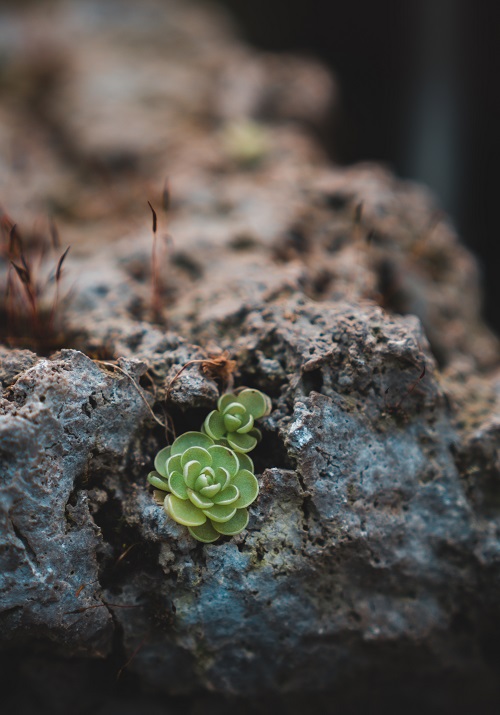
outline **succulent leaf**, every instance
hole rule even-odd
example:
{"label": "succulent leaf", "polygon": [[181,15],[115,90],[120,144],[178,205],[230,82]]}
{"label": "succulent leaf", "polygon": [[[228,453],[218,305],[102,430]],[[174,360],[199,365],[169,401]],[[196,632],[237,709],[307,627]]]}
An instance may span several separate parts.
{"label": "succulent leaf", "polygon": [[240,495],[238,488],[232,484],[229,484],[226,488],[213,497],[213,502],[216,504],[229,505],[238,500]]}
{"label": "succulent leaf", "polygon": [[258,482],[254,474],[248,470],[242,469],[233,480],[234,486],[239,490],[239,497],[235,504],[236,508],[245,508],[255,501],[259,492],[259,487]]}
{"label": "succulent leaf", "polygon": [[262,439],[262,434],[260,430],[258,428],[254,427],[250,432],[249,434],[257,440],[257,442],[260,442]]}
{"label": "succulent leaf", "polygon": [[181,455],[174,455],[176,456],[171,456],[167,459],[166,468],[167,473],[170,477],[171,472],[177,471],[182,473],[183,469],[181,462]]}
{"label": "succulent leaf", "polygon": [[148,474],[147,481],[154,487],[161,490],[165,491],[169,491],[168,481],[161,476],[158,472],[153,471]]}
{"label": "succulent leaf", "polygon": [[203,427],[208,435],[215,440],[219,440],[223,438],[226,431],[224,420],[222,415],[219,411],[215,410],[209,414],[204,423]]}
{"label": "succulent leaf", "polygon": [[181,464],[183,468],[190,461],[196,461],[203,467],[210,467],[212,463],[212,458],[210,454],[206,449],[199,447],[191,447],[184,452],[181,457]]}
{"label": "succulent leaf", "polygon": [[240,467],[240,469],[245,469],[253,473],[254,473],[254,465],[251,459],[248,454],[242,453],[238,453],[237,455]]}
{"label": "succulent leaf", "polygon": [[211,521],[221,523],[225,522],[232,518],[236,512],[236,508],[232,505],[226,505],[217,504],[207,509],[203,510],[204,515],[210,518]]}
{"label": "succulent leaf", "polygon": [[204,433],[191,431],[192,432],[187,432],[179,436],[174,442],[171,447],[171,455],[183,454],[188,449],[191,447],[201,447],[206,449],[213,444],[213,440],[207,435],[202,434]]}
{"label": "succulent leaf", "polygon": [[220,467],[225,468],[231,477],[236,475],[239,467],[238,457],[234,452],[226,447],[218,445],[215,445],[208,449],[212,457],[212,465],[217,475],[217,468]]}
{"label": "succulent leaf", "polygon": [[190,461],[184,466],[183,473],[184,480],[188,488],[194,488],[195,483],[201,472],[201,466],[198,461],[192,460],[194,461]]}
{"label": "succulent leaf", "polygon": [[242,424],[236,431],[241,434],[249,432],[253,427],[254,423],[254,419],[252,415],[248,413],[247,418],[247,422]]}
{"label": "succulent leaf", "polygon": [[211,522],[207,518],[207,520],[203,525],[194,527],[189,527],[189,531],[193,537],[199,541],[206,543],[211,543],[215,541],[220,537],[220,533],[215,530]]}
{"label": "succulent leaf", "polygon": [[242,416],[246,414],[246,410],[244,406],[240,403],[238,401],[234,401],[227,406],[223,411],[223,415]]}
{"label": "succulent leaf", "polygon": [[217,407],[219,412],[224,412],[227,407],[235,401],[235,395],[231,393],[225,393],[219,398]]}
{"label": "succulent leaf", "polygon": [[216,483],[209,486],[204,487],[199,490],[202,495],[207,497],[210,498],[214,497],[220,490],[221,492],[221,485],[217,483]]}
{"label": "succulent leaf", "polygon": [[257,444],[257,439],[250,434],[240,434],[236,432],[234,433],[228,433],[227,438],[228,443],[231,448],[240,452],[246,453],[254,449]]}
{"label": "succulent leaf", "polygon": [[216,483],[221,486],[221,490],[223,490],[227,487],[230,482],[231,477],[228,471],[222,467],[218,467],[216,470],[215,479]]}
{"label": "succulent leaf", "polygon": [[260,391],[253,389],[244,389],[237,396],[238,401],[245,407],[246,411],[254,417],[254,419],[258,419],[268,414],[271,409],[270,399]]}
{"label": "succulent leaf", "polygon": [[241,420],[236,416],[228,413],[223,415],[223,421],[225,429],[225,432],[232,432],[237,430],[241,425]]}
{"label": "succulent leaf", "polygon": [[173,472],[169,478],[168,485],[171,492],[176,496],[181,499],[185,500],[188,496],[187,487],[182,474],[179,472]]}
{"label": "succulent leaf", "polygon": [[[271,401],[267,395],[255,389],[245,388],[236,393],[228,393],[220,397],[218,401],[218,409],[209,414],[202,427],[203,432],[211,436],[218,444],[228,444],[231,449],[238,453],[245,453],[251,451],[261,439],[260,431],[254,427],[254,420],[269,414],[272,408]],[[244,435],[249,435],[252,439],[245,439]],[[243,439],[238,438],[243,435]]]}
{"label": "succulent leaf", "polygon": [[188,498],[193,505],[200,509],[207,509],[213,506],[214,502],[207,498],[202,496],[192,489],[188,489],[187,492]]}
{"label": "succulent leaf", "polygon": [[156,470],[161,476],[166,477],[168,476],[166,469],[166,464],[167,460],[170,456],[171,452],[171,447],[168,446],[159,451],[155,458],[154,465]]}
{"label": "succulent leaf", "polygon": [[247,509],[238,509],[233,517],[228,521],[221,523],[213,522],[213,528],[221,534],[226,535],[234,535],[238,534],[245,529],[248,523],[249,517]]}
{"label": "succulent leaf", "polygon": [[206,517],[203,511],[198,508],[188,500],[182,500],[170,493],[165,500],[165,510],[172,519],[178,523],[187,526],[199,526],[205,523]]}
{"label": "succulent leaf", "polygon": [[211,481],[209,481],[209,476],[204,473],[202,473],[196,480],[195,484],[194,485],[194,490],[196,491],[200,491],[211,484]]}

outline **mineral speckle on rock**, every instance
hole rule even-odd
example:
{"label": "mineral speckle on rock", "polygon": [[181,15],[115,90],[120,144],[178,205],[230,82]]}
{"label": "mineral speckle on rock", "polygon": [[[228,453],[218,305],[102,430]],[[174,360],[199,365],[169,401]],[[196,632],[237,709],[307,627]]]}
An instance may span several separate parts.
{"label": "mineral speckle on rock", "polygon": [[[46,692],[34,674],[63,658],[79,658],[80,692],[88,691],[98,666],[156,695],[280,697],[293,714],[303,707],[302,694],[334,693],[341,703],[365,705],[379,680],[394,689],[403,704],[418,696],[422,708],[496,701],[500,624],[500,420],[499,341],[481,321],[478,267],[428,193],[376,166],[332,167],[310,131],[324,125],[336,104],[335,82],[317,63],[252,51],[236,39],[225,19],[194,2],[122,2],[81,2],[54,2],[59,23],[40,23],[39,33],[54,50],[44,66],[10,42],[0,79],[25,113],[43,72],[51,88],[37,104],[39,130],[28,147],[9,103],[0,132],[0,147],[20,141],[27,161],[0,166],[3,207],[27,225],[24,206],[58,204],[60,232],[76,246],[65,265],[64,331],[59,352],[45,350],[28,336],[21,346],[13,338],[0,348],[0,508],[2,516],[0,587],[1,648],[33,689]],[[227,376],[204,370],[204,362],[222,354],[236,361],[235,386],[253,386],[272,396],[273,410],[262,422],[263,439],[253,454],[261,490],[244,533],[203,546],[165,515],[145,482],[156,452],[177,434],[198,429],[227,383]],[[227,150],[223,134],[232,123],[258,123],[267,150],[249,165]],[[161,316],[153,312],[149,198],[158,209]],[[8,26],[27,34],[27,17],[2,9]],[[169,214],[160,213],[160,190],[168,173],[172,196]],[[65,139],[57,153],[49,149],[54,127]],[[29,652],[37,666],[23,664]],[[1,263],[1,285],[9,268]]]}

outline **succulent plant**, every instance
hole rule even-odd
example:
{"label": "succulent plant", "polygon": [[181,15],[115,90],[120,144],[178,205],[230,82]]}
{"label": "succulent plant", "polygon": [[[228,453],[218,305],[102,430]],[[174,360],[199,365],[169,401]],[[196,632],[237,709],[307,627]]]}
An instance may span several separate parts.
{"label": "succulent plant", "polygon": [[217,540],[220,535],[236,535],[245,529],[249,519],[247,508],[257,497],[259,490],[258,482],[254,474],[252,460],[245,454],[236,452],[225,446],[218,444],[207,434],[199,432],[187,432],[176,439],[172,445],[161,450],[155,458],[155,470],[148,475],[148,482],[163,493],[167,492],[164,501],[165,512],[177,523],[187,526],[192,536],[198,540],[207,543]]}
{"label": "succulent plant", "polygon": [[233,450],[239,453],[245,453],[250,452],[261,438],[261,433],[254,425],[254,421],[270,413],[271,409],[271,402],[269,397],[258,390],[246,388],[237,393],[226,393],[219,398],[218,407],[207,416],[201,430],[219,444],[226,444]]}

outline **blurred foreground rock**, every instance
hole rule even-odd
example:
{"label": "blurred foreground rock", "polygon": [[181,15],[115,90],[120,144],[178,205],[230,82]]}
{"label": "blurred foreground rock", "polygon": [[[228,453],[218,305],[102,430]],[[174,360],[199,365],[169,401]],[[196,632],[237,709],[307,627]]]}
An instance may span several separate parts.
{"label": "blurred foreground rock", "polygon": [[[130,95],[151,130],[134,150],[142,162],[158,144],[156,206],[164,174],[171,174],[172,208],[159,218],[160,292],[164,312],[152,322],[150,217],[145,209],[144,227],[108,244],[102,240],[112,229],[125,234],[118,201],[107,215],[100,203],[90,243],[76,220],[97,197],[72,155],[54,158],[72,172],[78,209],[64,226],[79,235],[76,251],[64,268],[73,284],[71,301],[63,302],[61,350],[47,355],[35,344],[0,348],[0,428],[2,539],[0,602],[3,647],[12,660],[82,657],[87,665],[103,658],[114,678],[119,667],[151,692],[192,695],[201,692],[257,698],[333,691],[341,702],[367,704],[376,682],[388,683],[402,705],[415,700],[422,708],[488,706],[498,697],[500,542],[500,382],[498,341],[481,322],[477,266],[424,189],[400,182],[378,167],[331,168],[308,132],[324,120],[334,86],[320,67],[254,54],[234,40],[229,31],[189,3],[143,4],[126,4],[116,38],[106,18],[115,4],[58,4],[62,27],[75,21],[104,66],[117,104],[87,102],[88,81],[100,83],[81,42],[73,52],[75,82],[58,85],[50,110],[73,107],[64,121],[84,156],[124,148],[131,138],[111,118],[131,112]],[[237,361],[236,384],[261,388],[273,398],[273,413],[263,421],[264,439],[254,454],[262,489],[245,533],[210,546],[194,542],[154,501],[145,479],[155,454],[172,433],[198,428],[225,385],[200,367],[200,361],[224,350]],[[125,65],[123,95],[114,74],[126,52],[151,42],[160,17],[173,64],[165,75],[169,92],[149,104],[131,91],[135,71],[142,92],[157,86],[158,53]],[[244,142],[256,128],[266,137],[261,154],[249,166],[223,139],[225,122],[237,119]],[[144,206],[149,195],[139,170],[120,192],[133,185]],[[56,192],[64,173],[58,166],[42,190]],[[296,105],[302,77],[313,98]],[[282,88],[291,67],[298,90]],[[18,677],[33,683],[33,673],[23,664]],[[124,217],[134,223],[139,202]],[[198,60],[184,61],[195,44]],[[200,64],[212,71],[196,80]]]}

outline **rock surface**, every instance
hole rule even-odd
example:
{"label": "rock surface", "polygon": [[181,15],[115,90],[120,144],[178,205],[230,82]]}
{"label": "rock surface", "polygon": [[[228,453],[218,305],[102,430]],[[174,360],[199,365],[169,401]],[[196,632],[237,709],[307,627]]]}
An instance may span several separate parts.
{"label": "rock surface", "polygon": [[[170,221],[160,216],[160,238],[168,228],[174,242],[160,248],[162,315],[154,315],[151,294],[151,238],[145,228],[106,245],[104,238],[139,216],[134,202],[117,218],[121,198],[114,195],[108,214],[72,159],[53,157],[53,171],[42,189],[54,191],[71,168],[75,214],[62,225],[76,237],[78,251],[66,269],[74,282],[71,299],[62,305],[60,351],[45,351],[33,340],[0,348],[0,431],[2,536],[0,594],[2,646],[19,679],[44,692],[46,709],[57,712],[49,688],[64,690],[60,658],[79,657],[77,692],[87,692],[100,662],[100,680],[121,674],[131,688],[171,695],[215,694],[270,699],[258,707],[265,712],[276,696],[289,713],[304,709],[304,693],[315,694],[317,706],[332,711],[322,692],[334,693],[339,703],[366,708],[383,682],[405,710],[413,699],[422,708],[489,706],[498,698],[500,543],[500,344],[481,321],[478,268],[425,191],[370,165],[341,170],[329,165],[305,128],[320,124],[334,101],[333,82],[316,65],[255,54],[235,41],[224,24],[189,2],[171,3],[160,27],[157,3],[125,4],[119,32],[98,18],[116,6],[111,1],[87,4],[85,23],[79,3],[60,3],[61,27],[79,27],[87,41],[74,49],[75,83],[60,83],[50,109],[74,108],[63,121],[86,159],[105,148],[110,156],[129,141],[141,164],[156,141],[161,149],[151,173],[157,183],[173,165]],[[145,479],[157,451],[176,433],[198,428],[230,380],[266,391],[274,403],[254,458],[262,489],[246,532],[211,545],[198,544],[156,504]],[[166,36],[165,55],[176,62],[164,91],[155,85],[157,54],[132,70],[111,104],[86,103],[99,84],[89,53],[110,70],[99,91],[115,85],[124,55],[150,38],[157,50]],[[229,152],[220,132],[234,119],[257,120],[271,147],[254,166],[243,165]],[[290,73],[314,93],[305,113],[279,85]],[[202,361],[225,352],[238,363],[233,376],[204,371]],[[115,114],[131,112],[130,97],[136,102],[136,133],[129,138],[114,123]],[[88,202],[98,237],[87,241],[89,228],[70,224]],[[224,701],[199,701],[197,706],[224,712]],[[40,685],[41,662],[59,663]],[[106,702],[87,701],[87,711],[108,712]],[[139,100],[139,88],[154,95],[150,105]],[[138,170],[128,190],[145,185]],[[22,193],[12,201],[12,210],[23,205]],[[166,104],[170,123],[161,124]]]}

